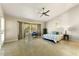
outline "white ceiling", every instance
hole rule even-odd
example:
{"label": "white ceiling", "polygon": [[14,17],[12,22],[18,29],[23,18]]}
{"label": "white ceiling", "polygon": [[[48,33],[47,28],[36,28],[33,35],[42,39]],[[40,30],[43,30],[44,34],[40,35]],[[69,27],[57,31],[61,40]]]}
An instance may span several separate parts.
{"label": "white ceiling", "polygon": [[[5,3],[7,4],[2,4],[3,10],[4,10],[4,14],[13,16],[26,18],[34,20],[47,21],[55,17],[68,10],[74,6],[78,5],[76,4],[68,3],[70,4],[66,3]],[[50,12],[48,14],[51,16],[46,16],[40,17],[39,11],[40,13],[42,9],[40,9],[44,7],[47,9],[45,10],[50,10]]]}

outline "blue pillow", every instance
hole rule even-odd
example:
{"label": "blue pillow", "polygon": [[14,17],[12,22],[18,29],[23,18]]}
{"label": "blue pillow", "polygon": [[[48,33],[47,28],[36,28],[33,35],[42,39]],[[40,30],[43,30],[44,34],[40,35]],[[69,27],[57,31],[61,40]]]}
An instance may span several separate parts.
{"label": "blue pillow", "polygon": [[60,33],[55,31],[53,32],[52,33],[52,34],[57,35]]}
{"label": "blue pillow", "polygon": [[56,32],[53,32],[51,33],[56,35]]}

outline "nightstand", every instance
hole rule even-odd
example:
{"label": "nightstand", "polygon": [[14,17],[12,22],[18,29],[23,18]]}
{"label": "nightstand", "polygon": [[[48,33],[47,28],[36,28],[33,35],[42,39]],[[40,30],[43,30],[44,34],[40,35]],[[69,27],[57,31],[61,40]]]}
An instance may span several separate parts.
{"label": "nightstand", "polygon": [[68,34],[64,34],[63,37],[64,40],[69,40],[69,35]]}

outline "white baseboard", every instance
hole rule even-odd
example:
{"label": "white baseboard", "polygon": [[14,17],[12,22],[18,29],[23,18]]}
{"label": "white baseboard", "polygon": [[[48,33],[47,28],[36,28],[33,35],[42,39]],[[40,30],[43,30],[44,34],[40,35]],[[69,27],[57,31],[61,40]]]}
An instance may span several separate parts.
{"label": "white baseboard", "polygon": [[8,43],[17,41],[18,39],[14,40],[8,40],[4,41],[4,43]]}

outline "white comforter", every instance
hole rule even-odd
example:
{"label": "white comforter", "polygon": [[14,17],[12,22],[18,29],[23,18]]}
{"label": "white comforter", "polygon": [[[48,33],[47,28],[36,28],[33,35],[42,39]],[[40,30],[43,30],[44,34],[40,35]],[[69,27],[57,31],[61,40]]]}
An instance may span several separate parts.
{"label": "white comforter", "polygon": [[47,39],[52,40],[56,43],[56,42],[61,40],[63,36],[64,35],[60,35],[50,34],[47,34],[43,35],[43,38]]}

